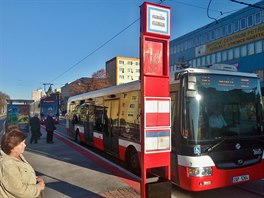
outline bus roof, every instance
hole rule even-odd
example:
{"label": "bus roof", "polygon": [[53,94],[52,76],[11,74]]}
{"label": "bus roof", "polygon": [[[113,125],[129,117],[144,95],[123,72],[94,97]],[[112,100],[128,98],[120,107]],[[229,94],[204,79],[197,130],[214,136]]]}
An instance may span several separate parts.
{"label": "bus roof", "polygon": [[188,73],[206,74],[216,74],[223,75],[236,76],[247,77],[258,78],[257,74],[253,73],[241,72],[226,70],[222,70],[206,68],[187,68],[179,70],[173,74],[171,74],[170,79],[171,83],[178,80],[177,77],[178,79],[179,74]]}
{"label": "bus roof", "polygon": [[[119,93],[132,91],[141,89],[140,88],[140,80],[136,80],[138,81],[135,81],[123,84],[117,86],[113,86],[106,88],[77,95],[73,96],[72,96],[68,99],[68,103],[78,100],[80,101],[82,100],[86,100],[92,98],[105,96],[112,95]],[[245,77],[252,77],[257,78],[257,74],[252,73],[248,73],[231,71],[213,69],[203,68],[185,68],[171,75],[170,84],[178,80],[174,78],[179,74],[186,73],[195,73],[214,74],[229,75]]]}
{"label": "bus roof", "polygon": [[140,88],[140,81],[138,80],[136,81],[135,81],[123,84],[117,86],[113,86],[106,88],[98,90],[85,93],[70,97],[68,100],[68,103],[77,100],[86,100],[90,98],[105,96],[125,92],[139,90]]}

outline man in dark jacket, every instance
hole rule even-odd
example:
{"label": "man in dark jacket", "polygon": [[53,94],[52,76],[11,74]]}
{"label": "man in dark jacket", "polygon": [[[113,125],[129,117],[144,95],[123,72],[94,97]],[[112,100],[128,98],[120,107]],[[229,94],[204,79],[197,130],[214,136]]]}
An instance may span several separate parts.
{"label": "man in dark jacket", "polygon": [[30,142],[31,144],[34,140],[36,144],[37,142],[38,144],[38,140],[39,138],[41,133],[40,130],[40,121],[38,117],[38,116],[37,112],[34,116],[35,117],[32,117],[30,121],[31,131],[31,135]]}
{"label": "man in dark jacket", "polygon": [[55,122],[51,115],[51,113],[49,113],[45,121],[45,123],[47,134],[47,143],[53,143],[53,133],[56,128],[55,126]]}

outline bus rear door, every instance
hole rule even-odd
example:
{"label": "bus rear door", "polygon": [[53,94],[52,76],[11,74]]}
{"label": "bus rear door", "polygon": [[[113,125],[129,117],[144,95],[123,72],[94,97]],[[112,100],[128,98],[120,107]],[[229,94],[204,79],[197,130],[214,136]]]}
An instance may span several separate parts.
{"label": "bus rear door", "polygon": [[104,146],[107,151],[108,151],[118,154],[118,147],[119,127],[119,106],[120,100],[118,99],[114,99],[110,100],[105,100],[105,105],[104,103],[105,109],[105,114],[106,116],[105,121],[105,125]]}

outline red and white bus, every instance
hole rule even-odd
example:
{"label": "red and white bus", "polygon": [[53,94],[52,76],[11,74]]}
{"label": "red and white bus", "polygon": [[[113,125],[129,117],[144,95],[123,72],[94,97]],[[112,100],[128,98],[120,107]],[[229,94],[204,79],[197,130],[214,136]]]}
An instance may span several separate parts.
{"label": "red and white bus", "polygon": [[[230,66],[223,66],[224,70],[190,68],[179,71],[171,81],[170,87],[171,105],[171,138],[172,149],[171,154],[171,181],[184,189],[192,191],[199,191],[233,185],[264,178],[264,137],[263,106],[261,95],[259,78],[254,74],[237,72]],[[68,110],[66,126],[70,136],[74,137],[77,142],[87,144],[125,161],[131,168],[135,169],[139,167],[139,163],[141,148],[140,126],[141,104],[140,81],[133,82],[86,93],[68,98]],[[220,121],[215,121],[216,114],[221,117]]]}

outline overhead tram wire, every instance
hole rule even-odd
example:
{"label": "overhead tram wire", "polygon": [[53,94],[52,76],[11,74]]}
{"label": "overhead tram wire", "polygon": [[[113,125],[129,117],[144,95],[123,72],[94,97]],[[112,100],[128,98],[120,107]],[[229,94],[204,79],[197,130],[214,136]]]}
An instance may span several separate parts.
{"label": "overhead tram wire", "polygon": [[230,0],[231,2],[238,3],[244,5],[246,5],[252,7],[258,8],[264,10],[264,7],[263,7],[256,5],[248,3],[247,3],[240,1],[234,0]]}
{"label": "overhead tram wire", "polygon": [[[211,5],[212,0],[210,0],[207,7],[207,17],[211,19],[215,20],[215,21],[217,25],[218,21],[216,18],[210,16],[209,13],[210,3]],[[222,12],[219,13],[222,15]]]}
{"label": "overhead tram wire", "polygon": [[[100,49],[102,48],[110,42],[117,37],[122,33],[133,25],[138,21],[141,19],[139,18],[138,18],[122,30],[116,34],[100,46],[96,48],[96,49],[91,52],[86,56],[71,66],[65,71],[49,82],[53,82],[74,68],[90,56],[96,52]],[[157,3],[161,4],[165,2],[165,0],[159,0],[159,2]]]}
{"label": "overhead tram wire", "polygon": [[[175,3],[184,5],[196,8],[207,10],[207,8],[192,4],[179,1],[171,0],[169,0],[175,2]],[[221,11],[213,9],[210,9],[210,11],[221,13]]]}
{"label": "overhead tram wire", "polygon": [[122,33],[129,28],[138,21],[139,21],[140,18],[138,18],[126,27],[116,34],[101,45],[95,49],[86,56],[71,66],[65,71],[49,82],[53,82],[74,68],[86,59],[102,48],[110,42],[117,37]]}

